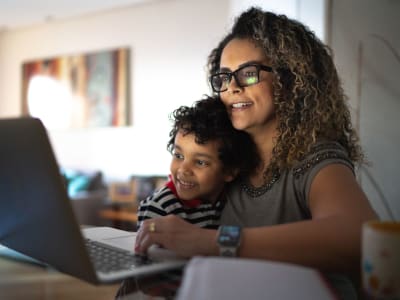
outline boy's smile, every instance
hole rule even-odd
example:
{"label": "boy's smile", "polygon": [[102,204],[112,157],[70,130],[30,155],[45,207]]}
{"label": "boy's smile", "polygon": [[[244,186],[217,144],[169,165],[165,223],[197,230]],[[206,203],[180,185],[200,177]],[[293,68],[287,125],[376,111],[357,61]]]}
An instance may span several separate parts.
{"label": "boy's smile", "polygon": [[214,202],[218,197],[222,190],[225,183],[232,180],[233,176],[225,174],[223,166],[219,156],[219,149],[220,145],[218,141],[209,141],[204,144],[198,144],[195,140],[194,134],[190,133],[186,134],[180,129],[175,138],[173,157],[170,167],[173,182],[174,182],[178,195],[181,200],[190,200],[197,199],[209,202]]}

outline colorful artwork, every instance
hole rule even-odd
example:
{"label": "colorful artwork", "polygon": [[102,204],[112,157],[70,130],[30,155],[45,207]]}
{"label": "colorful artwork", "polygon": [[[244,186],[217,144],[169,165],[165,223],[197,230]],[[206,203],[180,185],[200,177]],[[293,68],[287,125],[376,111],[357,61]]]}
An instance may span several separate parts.
{"label": "colorful artwork", "polygon": [[104,51],[86,54],[37,60],[24,63],[22,68],[23,80],[23,93],[22,114],[40,118],[48,129],[61,129],[114,126],[124,126],[129,124],[129,95],[128,84],[129,49],[121,48],[114,50]]}

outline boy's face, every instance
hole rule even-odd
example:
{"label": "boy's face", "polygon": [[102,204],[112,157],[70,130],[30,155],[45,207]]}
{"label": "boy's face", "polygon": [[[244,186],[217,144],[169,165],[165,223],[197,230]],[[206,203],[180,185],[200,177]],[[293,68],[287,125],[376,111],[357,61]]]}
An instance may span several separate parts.
{"label": "boy's face", "polygon": [[179,130],[176,136],[174,145],[173,156],[170,167],[171,175],[177,191],[178,195],[181,200],[189,200],[198,199],[213,202],[217,199],[222,190],[225,183],[233,180],[234,176],[224,171],[223,165],[218,156],[219,141],[210,141],[205,144],[196,144],[194,134],[185,134]]}

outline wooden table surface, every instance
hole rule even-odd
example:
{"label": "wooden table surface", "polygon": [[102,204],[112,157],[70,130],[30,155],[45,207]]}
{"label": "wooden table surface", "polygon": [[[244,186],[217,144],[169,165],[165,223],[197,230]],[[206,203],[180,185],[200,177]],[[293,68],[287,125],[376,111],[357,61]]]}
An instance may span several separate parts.
{"label": "wooden table surface", "polygon": [[106,285],[96,286],[48,268],[3,257],[0,256],[0,299],[9,300],[18,300],[22,299],[37,300],[48,300],[52,299],[63,300],[71,299],[78,300],[107,300],[114,299],[120,284]]}

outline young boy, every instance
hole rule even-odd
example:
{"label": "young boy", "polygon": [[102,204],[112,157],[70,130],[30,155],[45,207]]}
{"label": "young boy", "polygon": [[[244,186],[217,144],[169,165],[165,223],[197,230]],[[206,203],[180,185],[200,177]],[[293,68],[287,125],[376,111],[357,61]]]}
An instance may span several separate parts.
{"label": "young boy", "polygon": [[218,228],[220,215],[224,205],[224,186],[242,174],[247,174],[254,169],[258,161],[257,151],[249,135],[233,128],[225,107],[219,99],[208,97],[197,102],[191,107],[183,106],[174,111],[171,118],[174,123],[167,148],[172,155],[169,180],[166,185],[147,198],[141,201],[138,211],[138,229],[143,220],[171,214],[177,215],[189,222],[205,228]]}

